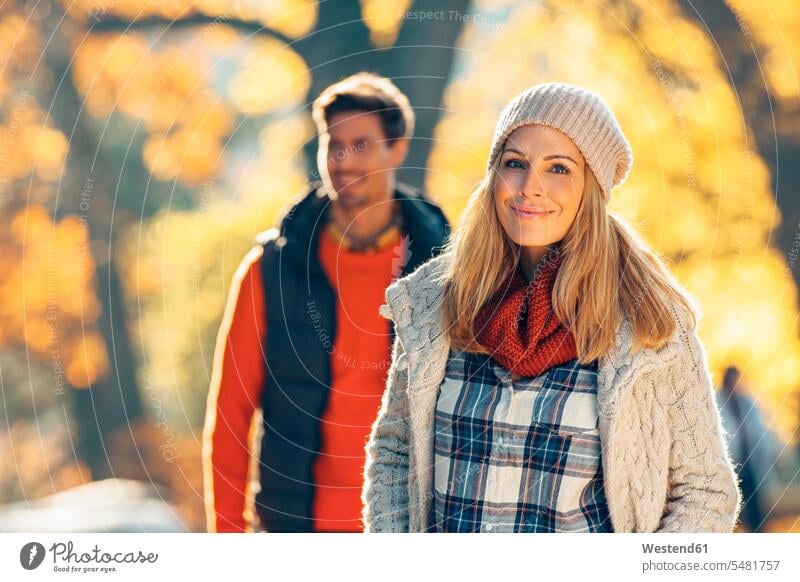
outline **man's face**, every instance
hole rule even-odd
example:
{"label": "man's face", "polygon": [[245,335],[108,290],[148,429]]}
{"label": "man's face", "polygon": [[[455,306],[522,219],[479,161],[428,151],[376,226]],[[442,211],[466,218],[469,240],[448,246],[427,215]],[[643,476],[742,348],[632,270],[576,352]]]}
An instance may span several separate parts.
{"label": "man's face", "polygon": [[349,208],[359,208],[391,199],[396,169],[402,162],[408,149],[408,139],[399,139],[389,142],[385,134],[378,114],[353,111],[334,114],[329,120],[327,133],[321,134],[318,155],[318,164],[326,189],[335,193],[339,202]]}

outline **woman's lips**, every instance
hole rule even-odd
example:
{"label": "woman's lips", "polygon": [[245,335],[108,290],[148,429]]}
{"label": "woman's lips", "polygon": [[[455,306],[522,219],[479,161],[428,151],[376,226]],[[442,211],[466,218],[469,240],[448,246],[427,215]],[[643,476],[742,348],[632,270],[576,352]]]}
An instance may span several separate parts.
{"label": "woman's lips", "polygon": [[528,208],[512,206],[512,211],[519,217],[525,219],[534,219],[543,218],[548,216],[554,213],[554,211],[549,211],[540,209]]}

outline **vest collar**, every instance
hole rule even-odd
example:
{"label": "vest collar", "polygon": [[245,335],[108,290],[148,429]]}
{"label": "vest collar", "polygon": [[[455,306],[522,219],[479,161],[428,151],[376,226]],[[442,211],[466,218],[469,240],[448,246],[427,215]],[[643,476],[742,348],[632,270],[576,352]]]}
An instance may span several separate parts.
{"label": "vest collar", "polygon": [[[320,236],[327,222],[327,214],[331,201],[320,183],[315,183],[309,191],[285,214],[280,226],[282,254],[310,273],[320,275],[322,271],[316,256]],[[442,245],[449,233],[449,227],[443,213],[437,206],[421,196],[419,192],[407,185],[398,183],[393,196],[398,201],[402,217],[404,236],[403,244],[406,248],[402,274],[408,274],[431,257],[433,250]]]}

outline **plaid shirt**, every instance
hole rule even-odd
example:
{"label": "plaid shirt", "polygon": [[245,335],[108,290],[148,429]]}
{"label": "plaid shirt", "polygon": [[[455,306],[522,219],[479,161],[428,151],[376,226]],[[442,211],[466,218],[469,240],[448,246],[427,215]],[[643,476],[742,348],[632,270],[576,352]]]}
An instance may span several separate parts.
{"label": "plaid shirt", "polygon": [[451,351],[436,405],[434,448],[434,530],[442,532],[611,532],[612,528],[604,493],[597,408],[597,361],[585,366],[575,360],[552,368],[539,376],[523,378],[513,382],[508,371],[486,355]]}

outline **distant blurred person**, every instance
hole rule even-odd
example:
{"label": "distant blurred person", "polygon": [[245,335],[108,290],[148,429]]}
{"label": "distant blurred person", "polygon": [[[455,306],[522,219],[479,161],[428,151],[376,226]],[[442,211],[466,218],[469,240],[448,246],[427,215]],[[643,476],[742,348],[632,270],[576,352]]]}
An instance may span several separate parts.
{"label": "distant blurred person", "polygon": [[[212,532],[237,532],[262,529],[269,532],[362,531],[360,493],[365,455],[364,446],[381,401],[390,360],[394,330],[378,312],[388,285],[436,254],[450,231],[444,213],[423,195],[396,181],[396,171],[406,157],[415,117],[407,99],[389,79],[361,72],[329,87],[314,101],[312,115],[319,131],[318,167],[323,183],[314,185],[284,216],[278,228],[263,233],[243,261],[233,281],[217,345],[204,434],[204,463],[207,527]],[[254,457],[250,447],[254,414],[260,407],[263,417],[257,470],[261,489],[255,496],[255,517],[247,513],[249,470]]]}
{"label": "distant blurred person", "polygon": [[768,518],[768,502],[774,481],[775,466],[777,459],[776,440],[765,424],[761,413],[756,403],[744,390],[741,372],[736,366],[729,366],[724,371],[722,385],[717,397],[721,413],[723,425],[728,435],[730,453],[737,467],[743,499],[743,505],[740,517],[742,524],[750,531],[756,533],[762,531]]}

